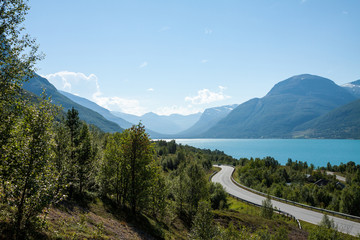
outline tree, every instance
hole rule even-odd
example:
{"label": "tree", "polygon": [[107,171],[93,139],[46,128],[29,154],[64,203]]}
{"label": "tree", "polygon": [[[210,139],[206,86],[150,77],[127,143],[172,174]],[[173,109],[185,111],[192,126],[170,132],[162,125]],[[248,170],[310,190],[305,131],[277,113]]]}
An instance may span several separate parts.
{"label": "tree", "polygon": [[74,144],[78,142],[78,137],[80,133],[81,122],[79,117],[79,113],[73,106],[70,110],[69,108],[67,112],[66,124],[68,127],[70,131],[70,134],[71,142]]}
{"label": "tree", "polygon": [[54,127],[54,143],[53,150],[55,154],[55,165],[57,170],[60,174],[59,183],[65,187],[68,183],[69,175],[70,174],[69,169],[71,169],[71,164],[70,159],[71,151],[70,146],[71,146],[69,130],[65,124],[65,120],[63,118],[60,122],[55,122]]}
{"label": "tree", "polygon": [[21,86],[22,82],[27,80],[33,76],[34,66],[37,61],[41,59],[41,55],[37,54],[38,47],[28,34],[24,33],[25,28],[22,25],[29,8],[24,0],[8,0],[0,2],[0,13],[1,17],[0,30],[0,74],[1,78],[0,87],[0,100],[6,100],[13,99],[21,90]]}
{"label": "tree", "polygon": [[183,180],[185,180],[184,184],[185,188],[185,198],[187,205],[187,212],[189,216],[189,221],[191,222],[197,210],[199,202],[202,200],[207,200],[209,196],[209,191],[208,182],[205,176],[205,172],[198,162],[192,161],[186,169],[186,173],[187,177]]}
{"label": "tree", "polygon": [[79,167],[78,162],[79,153],[80,135],[81,126],[82,124],[80,120],[78,111],[73,107],[67,111],[66,119],[65,122],[70,134],[70,163],[68,167],[69,167],[67,171],[69,172],[68,185],[69,197],[72,198],[76,185]]}
{"label": "tree", "polygon": [[145,132],[145,127],[141,123],[137,125],[125,130],[122,134],[123,134],[123,140],[121,143],[121,147],[123,151],[123,156],[125,160],[128,164],[129,176],[128,175],[129,183],[129,192],[127,196],[127,201],[129,204],[133,213],[134,214],[140,210],[146,207],[148,203],[149,191],[153,177],[153,173],[151,166],[154,160],[154,148],[150,141],[149,135]]}
{"label": "tree", "polygon": [[[11,162],[10,154],[14,128],[19,118],[22,114],[22,110],[24,107],[24,101],[20,98],[21,94],[21,84],[33,76],[34,68],[35,63],[42,57],[36,53],[38,48],[34,41],[25,33],[22,24],[29,9],[26,3],[21,0],[0,1],[0,14],[1,18],[0,27],[0,161],[0,175],[2,180],[0,184],[0,192],[7,193],[6,180],[9,176],[8,167]],[[3,196],[0,196],[0,202],[6,202],[7,196],[5,193]]]}
{"label": "tree", "polygon": [[227,194],[225,190],[220,183],[211,183],[210,186],[210,197],[211,207],[214,209],[219,209],[228,208],[227,198]]}
{"label": "tree", "polygon": [[7,204],[14,210],[10,212],[11,219],[14,225],[15,234],[17,238],[22,238],[25,230],[32,227],[38,220],[38,215],[45,208],[58,199],[61,193],[59,190],[58,181],[59,176],[54,163],[52,141],[53,108],[49,101],[44,100],[37,106],[31,105],[24,109],[24,116],[14,129],[12,133],[13,137],[11,161],[9,167],[10,176],[7,180],[7,189],[9,193],[9,198],[7,198]]}
{"label": "tree", "polygon": [[331,239],[336,240],[341,238],[341,237],[337,230],[333,220],[330,220],[328,216],[325,214],[323,217],[321,222],[320,222],[318,227],[312,229],[309,233],[308,239],[313,240],[326,240]]}
{"label": "tree", "polygon": [[211,207],[209,202],[205,201],[201,201],[200,200],[198,209],[194,218],[193,224],[189,237],[190,239],[199,240],[207,240],[214,239],[217,234],[217,228],[214,227],[213,220],[213,215],[211,211]]}
{"label": "tree", "polygon": [[119,206],[124,205],[127,198],[128,191],[129,185],[129,164],[123,156],[123,150],[121,146],[123,138],[123,134],[119,133],[114,133],[108,137],[104,154],[104,158],[101,170],[101,187],[103,194],[116,195],[116,201]]}
{"label": "tree", "polygon": [[91,143],[90,135],[89,130],[87,124],[83,123],[82,126],[79,137],[79,143],[77,161],[78,168],[77,173],[77,177],[79,188],[79,193],[82,194],[84,189],[89,181],[90,177],[91,171],[93,164],[94,155]]}
{"label": "tree", "polygon": [[184,214],[184,206],[187,194],[186,190],[187,188],[186,183],[190,180],[186,179],[189,177],[185,174],[185,167],[184,163],[181,163],[177,171],[179,175],[175,177],[172,182],[173,184],[173,191],[176,203],[177,209],[177,213],[181,218]]}
{"label": "tree", "polygon": [[152,209],[151,210],[153,215],[158,215],[161,217],[163,217],[165,213],[166,205],[166,198],[168,194],[168,188],[165,181],[165,178],[161,171],[159,166],[154,162],[151,166],[153,174],[152,180],[150,186],[149,193],[150,191],[150,205]]}
{"label": "tree", "polygon": [[273,207],[272,205],[270,196],[268,195],[266,199],[262,201],[262,213],[261,211],[262,216],[266,218],[271,219],[273,215]]}
{"label": "tree", "polygon": [[360,203],[360,187],[355,184],[345,188],[342,190],[340,206],[340,211],[349,214],[360,216],[360,207],[359,209]]}

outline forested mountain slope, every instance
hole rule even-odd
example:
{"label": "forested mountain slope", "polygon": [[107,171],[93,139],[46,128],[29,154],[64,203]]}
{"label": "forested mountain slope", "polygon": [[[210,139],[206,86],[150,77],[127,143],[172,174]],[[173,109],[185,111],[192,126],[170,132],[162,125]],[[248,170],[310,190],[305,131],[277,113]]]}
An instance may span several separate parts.
{"label": "forested mountain slope", "polygon": [[61,94],[67,97],[71,100],[79,104],[96,112],[100,114],[108,120],[117,123],[120,127],[125,128],[129,128],[137,122],[133,123],[129,122],[121,118],[114,115],[108,110],[89,100],[85,98],[80,97],[64,91],[59,91]]}
{"label": "forested mountain slope", "polygon": [[340,138],[342,139],[347,138],[360,139],[360,100],[357,100],[350,103],[340,107],[326,114],[295,128],[294,137],[326,138]]}
{"label": "forested mountain slope", "polygon": [[78,110],[80,118],[89,124],[92,124],[98,127],[102,130],[106,132],[121,132],[123,129],[117,124],[104,118],[103,116],[96,112],[77,103],[76,103],[60,93],[48,80],[36,74],[33,78],[23,84],[24,89],[33,93],[39,96],[45,91],[46,95],[51,98],[53,103],[64,108],[65,112],[73,107]]}

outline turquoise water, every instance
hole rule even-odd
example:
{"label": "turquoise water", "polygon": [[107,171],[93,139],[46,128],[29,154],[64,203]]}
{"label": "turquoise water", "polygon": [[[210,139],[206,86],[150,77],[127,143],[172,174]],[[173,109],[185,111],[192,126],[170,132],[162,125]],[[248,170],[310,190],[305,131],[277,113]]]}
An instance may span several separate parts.
{"label": "turquoise water", "polygon": [[325,166],[329,162],[333,165],[339,165],[341,162],[346,163],[350,161],[360,164],[360,140],[338,140],[328,139],[324,140],[314,139],[176,139],[177,143],[185,144],[196,147],[214,150],[216,149],[220,150],[233,157],[238,159],[242,157],[250,158],[251,157],[255,158],[257,157],[262,158],[268,156],[274,157],[277,160],[282,164],[285,164],[289,158],[300,161],[307,161],[308,165],[312,163],[316,166]]}

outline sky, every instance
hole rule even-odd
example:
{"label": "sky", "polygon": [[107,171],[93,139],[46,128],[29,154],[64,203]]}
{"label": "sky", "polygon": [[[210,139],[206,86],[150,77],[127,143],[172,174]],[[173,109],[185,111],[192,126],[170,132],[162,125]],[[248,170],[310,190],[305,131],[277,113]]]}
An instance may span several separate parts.
{"label": "sky", "polygon": [[36,39],[46,57],[37,64],[38,74],[44,76],[59,89],[87,98],[110,110],[139,115],[149,112],[165,115],[176,113],[185,115],[202,111],[207,108],[231,104],[240,104],[254,97],[263,97],[275,84],[292,76],[307,73],[329,78],[339,85],[360,79],[360,0],[169,0],[108,0],[104,1],[86,0],[30,0],[29,4],[31,8],[25,22],[26,31]]}

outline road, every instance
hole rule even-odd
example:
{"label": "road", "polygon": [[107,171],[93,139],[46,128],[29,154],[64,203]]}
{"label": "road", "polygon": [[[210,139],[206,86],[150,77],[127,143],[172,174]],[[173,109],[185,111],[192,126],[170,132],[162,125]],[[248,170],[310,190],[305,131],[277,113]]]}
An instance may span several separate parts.
{"label": "road", "polygon": [[330,171],[326,171],[327,175],[335,175],[337,180],[344,182],[346,182],[346,178],[335,174],[335,173]]}
{"label": "road", "polygon": [[[234,168],[229,166],[217,166],[221,168],[221,170],[211,178],[213,182],[219,182],[225,189],[229,193],[233,195],[248,201],[261,205],[265,197],[256,194],[239,187],[231,181],[231,176]],[[301,220],[314,224],[320,223],[323,217],[322,213],[317,212],[291,205],[281,202],[274,200],[272,200],[273,207],[277,207],[279,209],[292,215]],[[329,218],[334,220],[334,223],[338,226],[338,230],[344,233],[350,234],[356,236],[360,233],[360,223],[351,221],[337,217],[329,216]]]}

